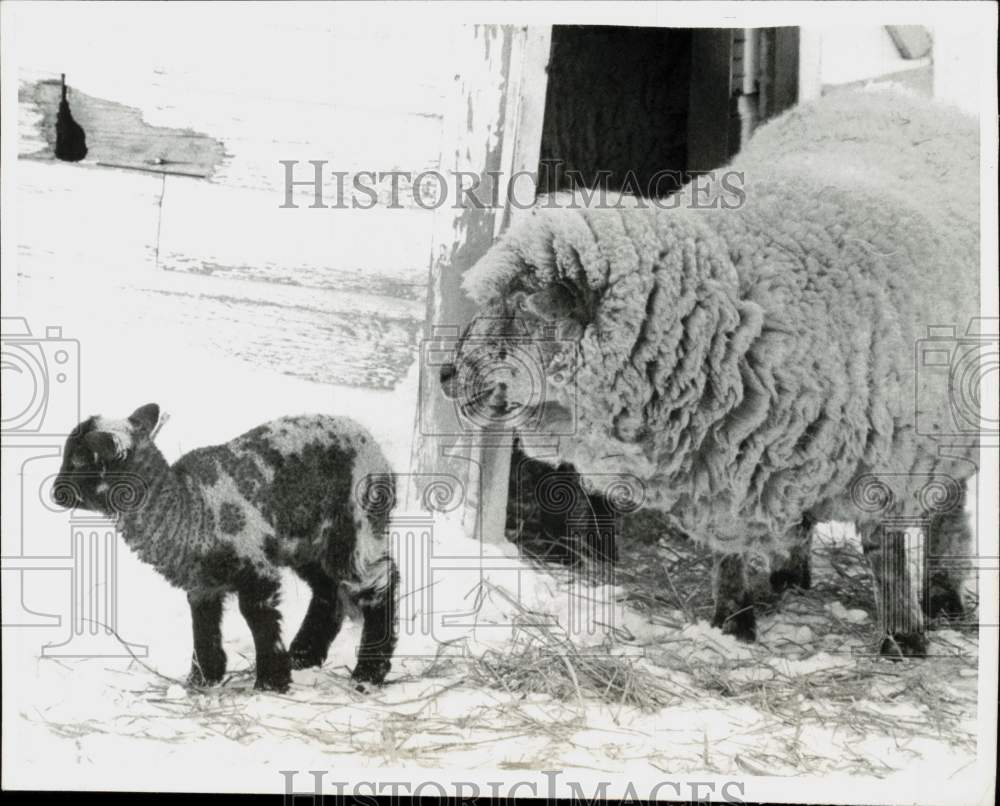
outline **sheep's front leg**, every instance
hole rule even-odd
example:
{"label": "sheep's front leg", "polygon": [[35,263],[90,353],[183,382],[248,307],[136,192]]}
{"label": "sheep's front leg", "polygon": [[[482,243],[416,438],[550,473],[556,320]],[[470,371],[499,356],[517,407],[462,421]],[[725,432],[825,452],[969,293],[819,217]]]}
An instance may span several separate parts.
{"label": "sheep's front leg", "polygon": [[256,655],[256,689],[282,692],[287,691],[291,681],[291,662],[281,637],[281,616],[278,606],[280,599],[280,580],[261,577],[238,590],[239,608],[251,631],[254,640]]}
{"label": "sheep's front leg", "polygon": [[739,554],[724,554],[718,553],[713,555],[713,589],[715,608],[712,626],[721,628],[723,633],[732,635],[739,640],[750,643],[756,640],[756,624],[752,598],[744,558]]}
{"label": "sheep's front leg", "polygon": [[199,686],[211,685],[220,682],[226,671],[226,656],[222,647],[221,624],[223,609],[223,595],[216,593],[195,592],[188,592],[188,599],[192,615],[193,639],[193,654],[191,671],[188,680],[189,684]]}
{"label": "sheep's front leg", "polygon": [[960,560],[968,560],[974,556],[975,546],[969,515],[965,510],[965,488],[963,484],[960,498],[951,509],[935,515],[931,520],[927,537],[927,550],[925,559],[928,589],[924,597],[925,613],[929,618],[944,617],[952,619],[960,619],[966,614],[963,599],[963,588],[967,571]]}
{"label": "sheep's front leg", "polygon": [[784,543],[787,547],[788,555],[774,564],[770,577],[770,585],[773,593],[778,594],[792,587],[797,587],[807,591],[811,586],[811,565],[810,558],[812,539],[812,531],[816,521],[806,514],[799,523],[786,535]]}
{"label": "sheep's front leg", "polygon": [[928,645],[924,629],[924,622],[920,601],[923,570],[922,553],[922,537],[909,539],[904,528],[888,528],[880,524],[858,524],[863,549],[873,573],[878,621],[882,639],[879,653],[896,660],[906,656],[924,656]]}

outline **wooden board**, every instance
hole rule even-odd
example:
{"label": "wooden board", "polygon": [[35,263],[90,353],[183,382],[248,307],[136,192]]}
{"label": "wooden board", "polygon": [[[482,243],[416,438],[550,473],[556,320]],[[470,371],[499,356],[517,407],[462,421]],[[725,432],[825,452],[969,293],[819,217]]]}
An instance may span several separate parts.
{"label": "wooden board", "polygon": [[[242,9],[241,37],[225,44],[226,59],[219,58],[213,31],[223,30],[229,8],[154,5],[141,10],[121,5],[112,27],[97,25],[85,6],[62,6],[59,26],[45,26],[42,13],[26,6],[19,15],[19,204],[18,249],[21,292],[28,293],[33,277],[47,290],[86,279],[95,287],[126,295],[129,310],[164,329],[164,340],[182,326],[204,334],[207,346],[284,372],[324,382],[393,388],[414,362],[426,310],[427,272],[435,215],[416,204],[403,181],[397,210],[388,208],[387,181],[380,183],[377,209],[309,209],[314,190],[298,185],[291,194],[299,209],[285,209],[285,160],[297,161],[295,178],[309,175],[309,160],[324,160],[322,192],[329,202],[336,201],[334,171],[344,172],[347,188],[356,173],[402,170],[415,174],[439,167],[444,88],[454,74],[447,49],[448,29],[337,24],[335,9],[307,9],[291,17],[275,6]],[[89,156],[77,165],[58,163],[51,155],[59,73],[67,73],[72,113],[87,133]],[[293,61],[271,47],[276,36],[295,44]],[[373,57],[383,66],[358,81],[357,70]],[[158,172],[171,170],[205,176],[202,180]]]}
{"label": "wooden board", "polygon": [[[471,208],[438,213],[431,263],[424,359],[421,363],[420,390],[412,463],[413,477],[406,498],[415,507],[424,499],[418,480],[451,476],[467,491],[462,520],[468,534],[493,542],[503,541],[512,434],[508,432],[485,433],[473,430],[458,420],[453,402],[441,394],[438,364],[427,359],[431,351],[439,355],[445,352],[475,313],[475,306],[461,291],[461,276],[487,251],[511,214],[502,207]],[[515,170],[537,170],[550,33],[548,28],[532,29],[508,26],[470,26],[456,32],[451,48],[456,64],[455,84],[445,112],[441,154],[442,170],[470,171],[482,178],[484,187],[489,186],[488,172],[503,186]]]}

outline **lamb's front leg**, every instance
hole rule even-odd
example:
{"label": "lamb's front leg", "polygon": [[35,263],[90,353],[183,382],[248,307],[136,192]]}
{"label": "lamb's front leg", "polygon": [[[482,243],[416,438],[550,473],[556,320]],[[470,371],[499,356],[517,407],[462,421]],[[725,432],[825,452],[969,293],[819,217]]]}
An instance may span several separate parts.
{"label": "lamb's front leg", "polygon": [[280,599],[280,580],[276,578],[259,577],[237,590],[240,611],[249,625],[255,643],[256,661],[256,689],[282,692],[287,691],[291,681],[291,668],[290,657],[281,639],[281,616],[278,606]]}
{"label": "lamb's front leg", "polygon": [[201,686],[210,685],[220,682],[226,671],[226,656],[222,647],[221,624],[223,609],[223,594],[194,591],[187,594],[192,616],[193,638],[193,654],[191,671],[188,680],[191,685]]}
{"label": "lamb's front leg", "polygon": [[712,625],[744,642],[754,642],[756,638],[756,622],[745,562],[742,554],[727,554],[715,553],[713,557],[712,579],[715,608]]}

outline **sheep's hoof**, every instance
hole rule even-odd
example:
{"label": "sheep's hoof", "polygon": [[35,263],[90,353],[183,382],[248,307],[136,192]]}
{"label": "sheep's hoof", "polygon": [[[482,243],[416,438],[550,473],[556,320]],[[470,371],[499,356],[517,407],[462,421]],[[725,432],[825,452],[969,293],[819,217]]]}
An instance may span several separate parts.
{"label": "sheep's hoof", "polygon": [[717,610],[712,621],[712,626],[721,629],[724,634],[731,635],[741,642],[752,643],[756,641],[756,624],[753,606],[747,606],[732,614],[721,613]]}
{"label": "sheep's hoof", "polygon": [[808,562],[791,567],[787,566],[775,571],[770,574],[770,584],[773,594],[780,594],[789,589],[795,587],[807,591],[811,586],[811,573]]}
{"label": "sheep's hoof", "polygon": [[386,659],[359,659],[359,660],[351,676],[353,681],[357,683],[356,689],[362,692],[366,691],[366,684],[376,686],[382,685],[391,667],[391,662]]}
{"label": "sheep's hoof", "polygon": [[928,643],[926,636],[921,632],[913,632],[909,633],[896,633],[883,639],[879,654],[894,661],[899,661],[906,657],[923,657],[927,655]]}

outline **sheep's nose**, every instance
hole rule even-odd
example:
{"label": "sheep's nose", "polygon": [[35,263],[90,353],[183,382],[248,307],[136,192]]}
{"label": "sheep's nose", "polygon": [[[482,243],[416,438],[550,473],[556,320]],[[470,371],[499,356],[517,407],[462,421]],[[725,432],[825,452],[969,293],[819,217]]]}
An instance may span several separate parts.
{"label": "sheep's nose", "polygon": [[442,365],[440,371],[440,381],[443,392],[447,398],[452,399],[456,398],[456,377],[457,373],[456,364],[449,362]]}

